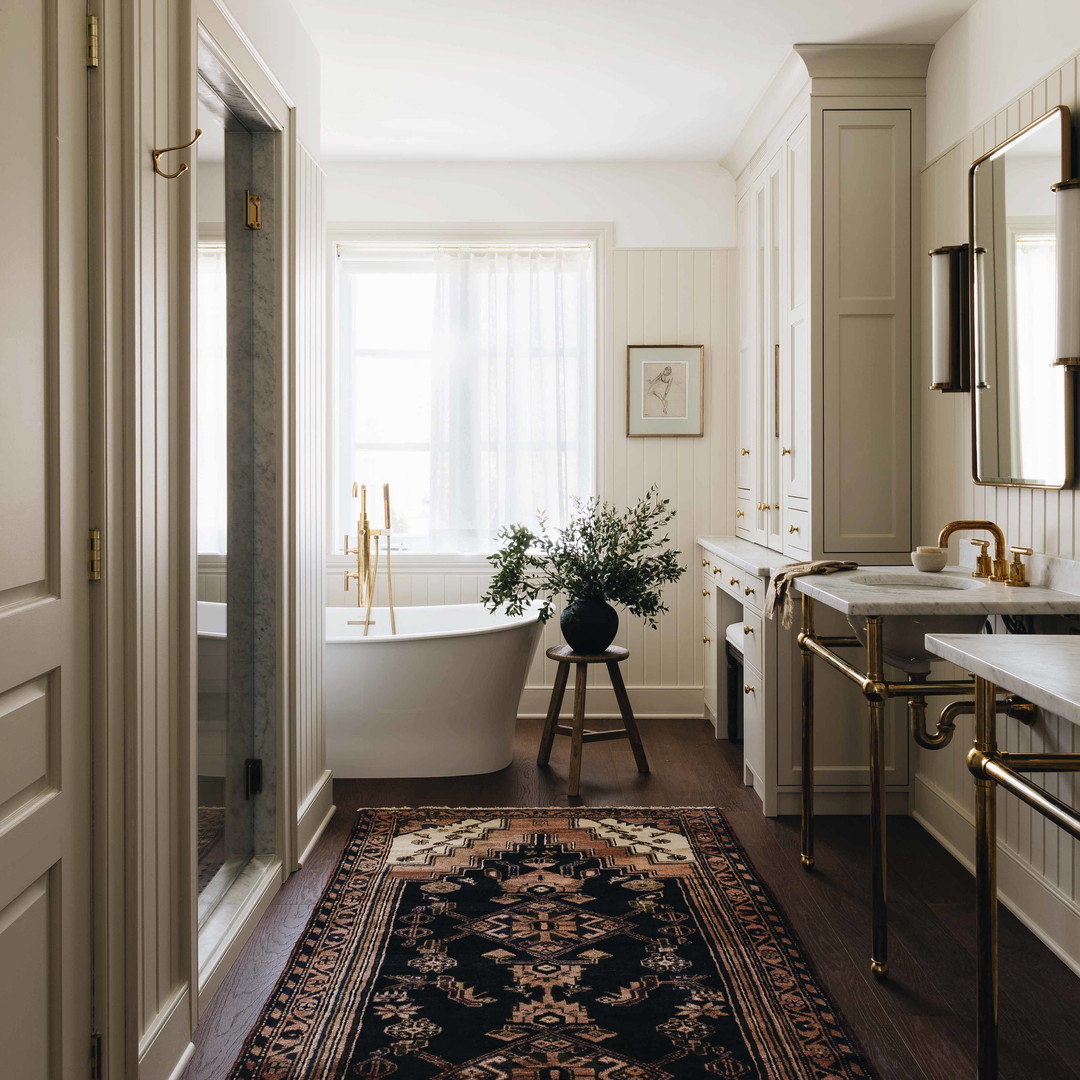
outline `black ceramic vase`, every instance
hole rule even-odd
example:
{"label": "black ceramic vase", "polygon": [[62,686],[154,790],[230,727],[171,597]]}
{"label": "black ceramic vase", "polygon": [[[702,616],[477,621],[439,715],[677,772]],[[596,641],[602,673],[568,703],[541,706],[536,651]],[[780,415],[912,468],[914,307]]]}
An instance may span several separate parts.
{"label": "black ceramic vase", "polygon": [[619,618],[617,611],[602,599],[577,599],[568,604],[561,614],[560,625],[565,640],[574,652],[582,654],[600,654],[609,647],[618,630]]}

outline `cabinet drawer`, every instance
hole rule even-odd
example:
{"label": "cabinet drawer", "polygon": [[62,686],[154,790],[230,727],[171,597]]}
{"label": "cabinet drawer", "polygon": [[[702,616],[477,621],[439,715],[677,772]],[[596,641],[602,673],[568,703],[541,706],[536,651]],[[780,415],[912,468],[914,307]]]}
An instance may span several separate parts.
{"label": "cabinet drawer", "polygon": [[783,512],[783,549],[785,554],[806,555],[810,553],[810,515],[806,510],[789,505],[785,505]]}
{"label": "cabinet drawer", "polygon": [[751,538],[756,526],[757,516],[756,504],[751,501],[749,497],[740,495],[736,497],[735,528],[736,535],[745,538]]}
{"label": "cabinet drawer", "polygon": [[744,606],[750,608],[759,615],[763,612],[764,601],[767,584],[764,580],[753,575],[743,573],[739,577],[740,584],[737,589],[737,594],[740,601]]}
{"label": "cabinet drawer", "polygon": [[747,664],[743,670],[743,685],[735,689],[742,694],[743,712],[744,765],[752,771],[759,781],[764,782],[766,774],[764,756],[763,708],[761,703],[764,696],[761,674]]}
{"label": "cabinet drawer", "polygon": [[718,667],[724,643],[718,638],[715,627],[710,621],[705,620],[703,624],[704,674],[704,700],[714,718],[717,713],[717,697]]}
{"label": "cabinet drawer", "polygon": [[744,663],[749,667],[759,669],[763,666],[761,662],[762,648],[761,642],[762,634],[762,617],[744,607],[742,623],[742,647],[744,655]]}

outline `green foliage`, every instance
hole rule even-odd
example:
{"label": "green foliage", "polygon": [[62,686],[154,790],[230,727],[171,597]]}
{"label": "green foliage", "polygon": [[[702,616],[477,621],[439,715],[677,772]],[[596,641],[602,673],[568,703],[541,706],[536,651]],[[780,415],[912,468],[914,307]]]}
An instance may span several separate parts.
{"label": "green foliage", "polygon": [[495,570],[489,589],[480,599],[492,611],[504,605],[509,614],[517,615],[536,600],[541,600],[540,619],[545,622],[552,615],[556,598],[597,599],[623,606],[655,628],[658,615],[668,610],[661,598],[663,585],[677,581],[685,570],[664,529],[676,515],[654,485],[638,502],[620,513],[613,505],[595,496],[583,501],[575,498],[575,510],[567,527],[549,535],[545,518],[541,514],[539,535],[523,525],[511,525],[500,530],[499,539],[507,542],[487,559]]}

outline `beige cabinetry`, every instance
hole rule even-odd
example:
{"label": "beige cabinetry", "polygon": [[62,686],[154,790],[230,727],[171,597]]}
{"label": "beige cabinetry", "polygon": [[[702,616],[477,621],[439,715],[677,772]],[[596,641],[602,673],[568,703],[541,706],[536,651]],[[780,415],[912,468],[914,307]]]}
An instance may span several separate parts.
{"label": "beige cabinetry", "polygon": [[[924,79],[930,46],[800,45],[758,108],[726,163],[737,178],[738,316],[738,379],[733,536],[702,539],[702,558],[717,567],[706,617],[711,626],[708,716],[725,716],[730,694],[741,693],[744,706],[744,772],[768,815],[798,812],[801,688],[796,634],[759,615],[771,569],[787,562],[841,557],[867,564],[906,563],[913,543],[911,516],[911,350],[918,337],[911,304],[918,285],[917,196],[924,141]],[[822,812],[865,812],[868,779],[865,704],[857,689],[833,671],[820,671],[815,678],[815,708],[829,722],[818,726],[814,767],[819,808]],[[902,714],[889,717],[889,809],[906,810],[909,748]],[[743,686],[726,686],[724,629],[738,619],[745,624]],[[848,634],[847,622],[828,611],[822,633]]]}
{"label": "beige cabinetry", "polygon": [[[764,601],[772,570],[788,560],[784,555],[733,536],[699,540],[704,606],[706,717],[712,721],[718,736],[726,731],[727,703],[732,697],[742,702],[744,782],[753,787],[767,816],[799,813],[801,776],[800,741],[800,658],[794,631],[782,629],[777,619],[764,618]],[[828,724],[818,724],[815,753],[816,810],[820,813],[865,813],[868,807],[869,757],[865,702],[856,689],[838,673],[820,666],[815,676],[815,708],[818,716],[830,718]],[[890,702],[887,753],[889,811],[902,812],[907,809],[909,751],[902,707]],[[742,679],[730,683],[725,654],[725,630],[733,625],[739,629],[736,636],[743,656]],[[851,633],[842,615],[819,606],[816,623],[823,634]]]}
{"label": "beige cabinetry", "polygon": [[742,170],[737,181],[739,335],[736,535],[794,558],[853,558],[865,563],[891,563],[905,559],[911,548],[911,448],[912,292],[918,268],[912,241],[924,111],[923,80],[927,51],[915,47],[799,47],[809,75]]}

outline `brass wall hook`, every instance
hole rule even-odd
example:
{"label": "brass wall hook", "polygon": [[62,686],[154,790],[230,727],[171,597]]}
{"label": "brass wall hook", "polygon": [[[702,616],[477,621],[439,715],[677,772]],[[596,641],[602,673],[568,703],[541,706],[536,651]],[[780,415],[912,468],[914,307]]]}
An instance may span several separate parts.
{"label": "brass wall hook", "polygon": [[188,170],[188,162],[181,163],[178,169],[172,173],[167,173],[161,170],[159,163],[162,155],[185,149],[193,145],[201,137],[202,129],[196,128],[194,136],[189,142],[181,145],[152,150],[153,167],[156,174],[166,179],[175,179]]}

